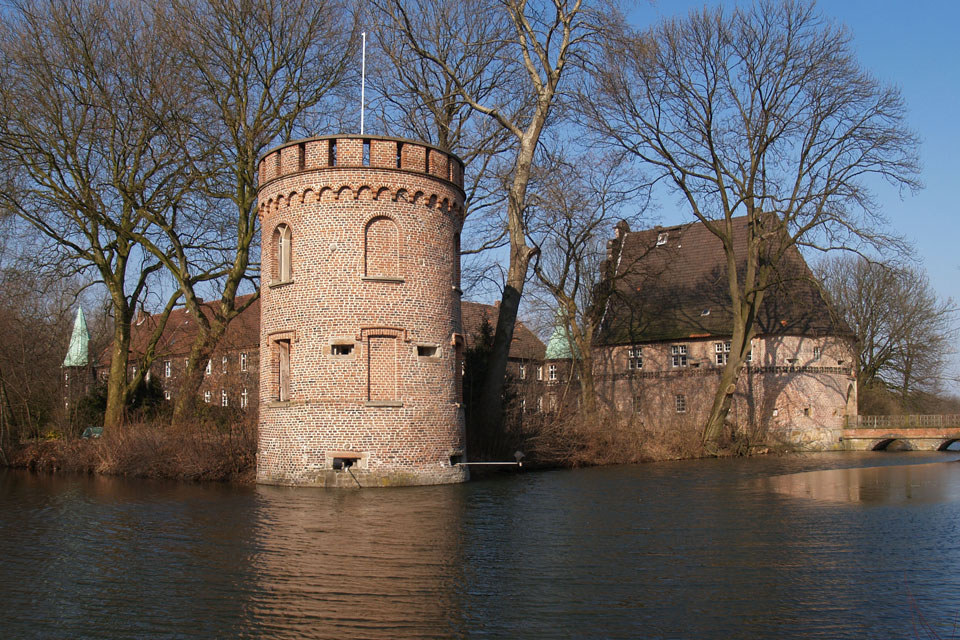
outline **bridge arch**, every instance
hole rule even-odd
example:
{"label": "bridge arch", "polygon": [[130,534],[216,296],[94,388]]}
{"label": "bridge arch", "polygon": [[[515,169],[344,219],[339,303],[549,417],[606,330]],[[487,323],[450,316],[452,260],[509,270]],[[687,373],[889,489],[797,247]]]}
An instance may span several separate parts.
{"label": "bridge arch", "polygon": [[869,450],[876,451],[909,451],[914,449],[911,443],[906,439],[895,437],[891,437],[876,441]]}
{"label": "bridge arch", "polygon": [[943,441],[937,448],[938,451],[945,451],[949,450],[954,451],[958,449],[956,448],[952,449],[950,448],[952,445],[960,443],[960,438],[951,438]]}

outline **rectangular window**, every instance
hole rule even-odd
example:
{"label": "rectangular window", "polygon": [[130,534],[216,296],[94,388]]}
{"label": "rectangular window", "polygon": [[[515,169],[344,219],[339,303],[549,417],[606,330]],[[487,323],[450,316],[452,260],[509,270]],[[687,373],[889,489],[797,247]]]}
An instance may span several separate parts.
{"label": "rectangular window", "polygon": [[686,412],[686,396],[683,394],[676,394],[675,399],[676,413],[680,414]]}
{"label": "rectangular window", "polygon": [[244,388],[241,394],[240,404],[241,408],[246,409],[248,406],[248,392],[246,388]]}
{"label": "rectangular window", "polygon": [[172,375],[172,362],[168,360],[164,362],[164,376],[169,379]]}
{"label": "rectangular window", "polygon": [[526,365],[522,363],[520,364],[519,365],[519,379],[521,380],[525,380],[526,378]]}
{"label": "rectangular window", "polygon": [[239,356],[239,361],[240,371],[244,372],[247,371],[247,352],[242,352]]}
{"label": "rectangular window", "polygon": [[290,340],[279,340],[276,342],[278,359],[277,364],[277,399],[282,402],[288,401],[290,394],[290,350],[291,344]]}
{"label": "rectangular window", "polygon": [[687,357],[687,345],[671,345],[672,367],[686,367],[688,362]]}
{"label": "rectangular window", "polygon": [[429,358],[439,357],[439,348],[435,345],[417,345],[417,353],[418,357]]}
{"label": "rectangular window", "polygon": [[331,347],[331,356],[348,356],[352,354],[354,349],[354,344],[332,344]]}
{"label": "rectangular window", "polygon": [[538,365],[536,374],[536,378],[538,381],[542,381],[543,377],[543,367]]}
{"label": "rectangular window", "polygon": [[228,396],[227,392],[224,388],[222,391],[221,389],[221,407],[227,407],[228,405]]}
{"label": "rectangular window", "polygon": [[668,239],[668,233],[662,232],[658,234],[656,245],[661,246],[667,243]]}
{"label": "rectangular window", "polygon": [[627,366],[628,370],[640,370],[643,366],[643,354],[642,347],[638,346],[628,348],[628,361]]}
{"label": "rectangular window", "polygon": [[169,401],[171,398],[171,393],[169,390],[165,390],[164,392],[164,396],[165,400]]}
{"label": "rectangular window", "polygon": [[817,346],[813,348],[813,360],[820,360],[822,354],[821,347]]}
{"label": "rectangular window", "polygon": [[548,368],[548,379],[552,381],[557,380],[557,366],[552,364]]}
{"label": "rectangular window", "polygon": [[209,358],[205,368],[205,375],[211,375],[212,371],[212,360],[210,359]]}
{"label": "rectangular window", "polygon": [[229,357],[225,355],[223,356],[222,357],[222,372],[225,373],[227,372],[228,358]]}
{"label": "rectangular window", "polygon": [[729,360],[729,356],[731,349],[731,342],[729,341],[722,343],[715,343],[715,359],[717,367],[726,365]]}
{"label": "rectangular window", "polygon": [[208,404],[210,403],[211,399],[211,392],[209,391],[205,391],[204,394],[204,402]]}
{"label": "rectangular window", "polygon": [[748,363],[752,363],[752,348],[747,354],[745,360]]}

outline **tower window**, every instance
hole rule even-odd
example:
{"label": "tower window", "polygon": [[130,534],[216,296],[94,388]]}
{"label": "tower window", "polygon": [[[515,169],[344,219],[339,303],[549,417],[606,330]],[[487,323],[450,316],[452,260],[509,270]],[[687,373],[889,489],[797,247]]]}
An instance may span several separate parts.
{"label": "tower window", "polygon": [[275,263],[273,273],[274,283],[280,283],[288,282],[292,280],[292,234],[289,226],[285,224],[277,225],[273,235],[274,243],[274,257]]}

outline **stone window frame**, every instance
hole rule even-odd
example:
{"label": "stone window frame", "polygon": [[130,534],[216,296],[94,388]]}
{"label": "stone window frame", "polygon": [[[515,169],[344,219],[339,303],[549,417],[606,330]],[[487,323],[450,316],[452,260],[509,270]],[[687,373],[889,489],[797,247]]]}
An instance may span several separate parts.
{"label": "stone window frame", "polygon": [[[443,351],[442,346],[438,343],[421,342],[416,344],[414,348],[414,352],[419,362],[438,362],[442,360],[443,356]],[[421,349],[434,349],[433,355],[421,355]]]}
{"label": "stone window frame", "polygon": [[[360,350],[360,342],[353,336],[337,336],[328,340],[328,347],[325,351],[325,355],[336,360],[356,360]],[[337,347],[344,347],[345,345],[350,347],[349,353],[335,353]]]}
{"label": "stone window frame", "polygon": [[271,252],[273,263],[271,267],[271,287],[289,284],[293,282],[293,254],[292,250],[293,236],[292,226],[286,221],[280,221],[275,226],[271,235]]}

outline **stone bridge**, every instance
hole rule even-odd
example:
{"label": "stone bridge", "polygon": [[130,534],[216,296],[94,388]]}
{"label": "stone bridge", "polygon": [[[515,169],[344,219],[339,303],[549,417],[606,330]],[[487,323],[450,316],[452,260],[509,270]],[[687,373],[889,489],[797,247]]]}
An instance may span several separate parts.
{"label": "stone bridge", "polygon": [[848,417],[842,433],[843,448],[847,450],[884,450],[888,448],[926,451],[945,450],[956,442],[960,442],[960,415],[861,415]]}

